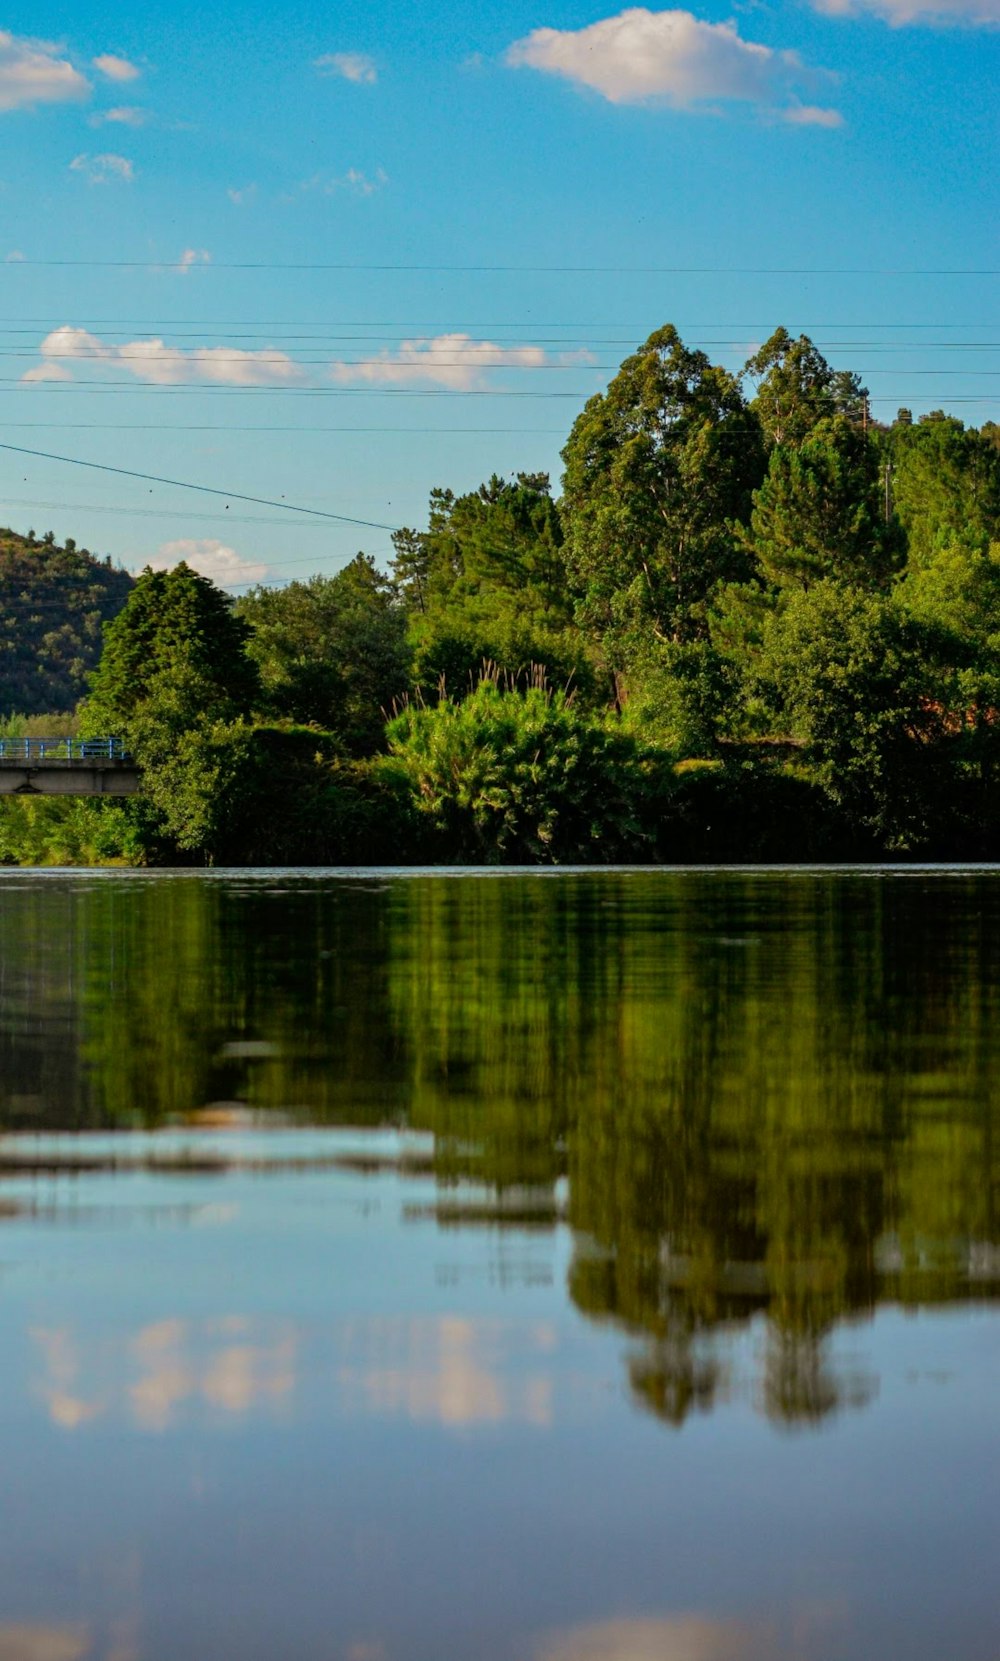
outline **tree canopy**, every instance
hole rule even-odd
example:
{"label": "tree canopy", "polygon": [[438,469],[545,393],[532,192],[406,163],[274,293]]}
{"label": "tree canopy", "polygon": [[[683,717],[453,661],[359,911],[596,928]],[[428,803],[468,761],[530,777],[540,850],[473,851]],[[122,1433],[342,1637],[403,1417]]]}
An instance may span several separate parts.
{"label": "tree canopy", "polygon": [[[104,650],[78,717],[84,732],[121,735],[142,763],[145,795],[128,805],[0,803],[0,857],[75,857],[81,848],[120,858],[478,859],[994,857],[1000,836],[1000,426],[970,427],[943,411],[876,422],[858,374],[830,363],[808,337],[777,329],[739,372],[715,363],[667,326],[653,333],[572,423],[559,495],[544,472],[494,474],[474,489],[433,488],[425,525],[398,529],[389,572],[363,552],[334,575],[254,590],[236,603],[186,566],[129,579],[48,538],[0,550],[24,591],[7,586],[3,665],[21,664],[3,693],[22,725],[49,685],[53,712],[84,675],[87,654],[54,668],[74,629],[94,645],[104,617]],[[73,598],[51,640],[42,625],[55,583]]]}

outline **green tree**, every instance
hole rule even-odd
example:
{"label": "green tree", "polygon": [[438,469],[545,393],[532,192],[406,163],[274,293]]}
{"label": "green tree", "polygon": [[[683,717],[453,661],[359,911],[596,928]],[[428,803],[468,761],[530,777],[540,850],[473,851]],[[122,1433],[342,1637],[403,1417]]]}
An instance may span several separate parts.
{"label": "green tree", "polygon": [[1000,822],[1000,543],[978,546],[973,536],[941,535],[931,554],[910,566],[898,589],[898,600],[903,612],[924,630],[930,693],[946,736],[954,772],[954,808],[972,842],[958,850],[970,857],[995,857],[997,849],[996,825]]}
{"label": "green tree", "polygon": [[104,647],[84,713],[85,731],[90,734],[107,732],[130,739],[135,722],[144,723],[159,702],[169,704],[170,720],[178,729],[205,719],[228,721],[249,714],[259,688],[258,672],[245,653],[250,634],[249,626],[235,615],[231,598],[183,562],[167,571],[144,570],[121,613],[105,630]]}
{"label": "green tree", "polygon": [[563,455],[565,464],[563,509],[570,576],[579,596],[579,618],[601,647],[613,671],[624,671],[646,640],[681,641],[703,634],[705,601],[717,582],[746,575],[746,553],[731,530],[731,522],[749,518],[751,493],[763,475],[764,457],[759,421],[747,407],[736,379],[701,353],[685,347],[673,326],[656,331],[622,366],[605,393],[593,397],[575,422]]}
{"label": "green tree", "polygon": [[767,476],[754,494],[748,543],[768,581],[805,586],[819,578],[832,577],[864,586],[883,587],[902,556],[902,540],[897,523],[885,515],[877,446],[867,434],[842,415],[817,422],[797,445],[777,444],[771,453]]}
{"label": "green tree", "polygon": [[927,832],[927,819],[938,789],[933,770],[941,718],[928,697],[927,646],[923,632],[910,621],[893,598],[822,578],[807,589],[790,589],[763,619],[760,650],[747,669],[751,689],[770,711],[772,729],[799,747],[803,763],[833,799],[897,851],[920,845]]}
{"label": "green tree", "polygon": [[250,731],[247,719],[259,689],[258,672],[245,653],[250,627],[234,614],[231,598],[183,563],[166,572],[146,570],[138,580],[123,611],[107,629],[104,649],[80,723],[84,734],[109,734],[122,737],[143,768],[143,797],[128,805],[133,822],[142,825],[150,851],[163,844],[213,858],[226,837],[226,824],[242,802],[247,786]]}
{"label": "green tree", "polygon": [[426,693],[443,681],[453,695],[460,695],[476,681],[485,660],[499,665],[504,673],[529,680],[536,666],[543,666],[554,683],[572,682],[585,697],[590,691],[590,668],[573,620],[573,602],[567,583],[561,522],[546,474],[520,474],[511,482],[494,475],[476,491],[458,497],[446,490],[432,490],[427,531],[402,530],[393,536],[397,556],[392,570],[410,614],[410,633],[415,649],[415,681]]}
{"label": "green tree", "polygon": [[912,424],[896,423],[883,441],[893,505],[906,533],[911,563],[934,557],[935,545],[942,534],[973,537],[979,543],[1000,539],[1000,451],[987,430],[966,429],[960,420],[937,413]]}
{"label": "green tree", "polygon": [[256,588],[236,604],[236,615],[251,627],[247,650],[261,675],[261,707],[266,715],[299,723],[314,723],[339,736],[350,754],[371,754],[381,746],[387,711],[408,691],[411,653],[406,638],[407,619],[394,583],[379,572],[372,558],[361,553],[334,577],[315,576],[307,582],[293,582],[283,589]]}
{"label": "green tree", "polygon": [[793,447],[801,443],[820,422],[839,414],[860,420],[866,407],[867,393],[856,373],[834,370],[806,334],[793,339],[785,328],[779,327],[759,351],[748,360],[743,372],[756,388],[751,406],[758,417],[769,445]]}

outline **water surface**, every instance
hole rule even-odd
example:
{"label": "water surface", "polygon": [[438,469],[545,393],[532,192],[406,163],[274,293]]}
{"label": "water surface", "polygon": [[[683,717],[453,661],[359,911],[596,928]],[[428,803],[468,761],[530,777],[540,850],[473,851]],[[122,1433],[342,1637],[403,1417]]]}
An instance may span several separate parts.
{"label": "water surface", "polygon": [[515,874],[0,873],[0,1661],[788,1661],[996,1661],[998,1518],[1000,875],[985,872],[642,872]]}

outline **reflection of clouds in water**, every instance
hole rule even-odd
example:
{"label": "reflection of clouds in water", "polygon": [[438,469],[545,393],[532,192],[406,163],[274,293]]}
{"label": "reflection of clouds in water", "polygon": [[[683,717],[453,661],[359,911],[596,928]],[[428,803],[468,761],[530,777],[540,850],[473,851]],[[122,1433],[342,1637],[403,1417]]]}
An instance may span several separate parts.
{"label": "reflection of clouds in water", "polygon": [[75,1626],[22,1625],[0,1623],[0,1661],[80,1661],[91,1654],[91,1638],[86,1629]]}
{"label": "reflection of clouds in water", "polygon": [[89,1400],[75,1389],[83,1367],[79,1343],[68,1328],[37,1330],[32,1334],[42,1353],[46,1373],[38,1389],[48,1409],[50,1419],[61,1428],[73,1431],[111,1409],[125,1410],[140,1429],[159,1433],[170,1429],[182,1404],[198,1403],[228,1415],[241,1416],[265,1408],[275,1411],[292,1395],[296,1380],[297,1336],[288,1322],[262,1332],[257,1324],[237,1315],[196,1323],[170,1318],[144,1327],[133,1338],[106,1350],[101,1358],[117,1376],[115,1387]]}
{"label": "reflection of clouds in water", "polygon": [[128,1615],[112,1622],[103,1639],[82,1624],[53,1625],[28,1623],[0,1623],[0,1661],[141,1661],[138,1616]]}
{"label": "reflection of clouds in water", "polygon": [[552,1422],[552,1377],[539,1369],[519,1378],[510,1371],[510,1351],[515,1341],[535,1356],[550,1355],[556,1344],[553,1329],[543,1322],[525,1328],[509,1322],[447,1316],[436,1318],[378,1317],[347,1322],[339,1335],[345,1360],[337,1373],[346,1404],[377,1416],[397,1416],[451,1426],[519,1421],[545,1427]]}
{"label": "reflection of clouds in water", "polygon": [[759,1661],[778,1661],[773,1632],[767,1633],[767,1647],[761,1647],[761,1634],[754,1635],[743,1623],[733,1620],[717,1620],[695,1614],[675,1617],[624,1619],[575,1628],[542,1644],[536,1652],[537,1661]]}
{"label": "reflection of clouds in water", "polygon": [[818,1654],[813,1641],[829,1636],[832,1624],[839,1624],[832,1608],[803,1608],[787,1620],[774,1623],[757,1619],[718,1618],[692,1613],[673,1616],[625,1618],[584,1625],[552,1634],[536,1645],[532,1661],[809,1661]]}
{"label": "reflection of clouds in water", "polygon": [[[127,1417],[141,1430],[160,1434],[173,1428],[183,1410],[197,1407],[236,1419],[264,1411],[274,1416],[289,1408],[300,1373],[300,1339],[292,1322],[263,1322],[233,1315],[200,1322],[168,1317],[111,1341],[77,1334],[69,1326],[32,1332],[42,1360],[42,1376],[35,1386],[53,1424],[72,1432],[105,1415]],[[339,1411],[457,1427],[515,1422],[547,1428],[553,1421],[555,1330],[550,1324],[450,1317],[378,1317],[353,1319],[336,1327],[336,1375]]]}
{"label": "reflection of clouds in water", "polygon": [[[39,1390],[47,1405],[51,1421],[63,1429],[75,1429],[100,1415],[105,1405],[101,1399],[86,1400],[74,1390],[82,1368],[74,1341],[66,1329],[34,1329],[30,1334],[45,1356],[46,1377]],[[0,1647],[0,1661],[4,1653]]]}
{"label": "reflection of clouds in water", "polygon": [[196,1324],[170,1320],[146,1327],[134,1340],[130,1349],[143,1374],[128,1392],[134,1420],[145,1430],[162,1431],[171,1427],[179,1404],[196,1399],[237,1417],[263,1406],[275,1406],[291,1395],[295,1384],[296,1336],[288,1327],[265,1343],[251,1341],[254,1326],[242,1317],[227,1317],[219,1321]]}

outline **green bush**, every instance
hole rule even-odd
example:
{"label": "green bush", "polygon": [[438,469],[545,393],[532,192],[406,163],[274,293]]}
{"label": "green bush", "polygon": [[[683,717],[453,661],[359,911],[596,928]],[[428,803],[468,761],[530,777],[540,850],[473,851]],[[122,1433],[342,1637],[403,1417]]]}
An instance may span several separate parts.
{"label": "green bush", "polygon": [[390,763],[406,780],[419,811],[432,824],[440,857],[486,863],[556,863],[648,858],[651,842],[645,819],[647,784],[644,757],[634,739],[615,724],[577,711],[570,696],[537,686],[519,693],[487,677],[459,704],[446,697],[433,708],[408,707],[389,724]]}

